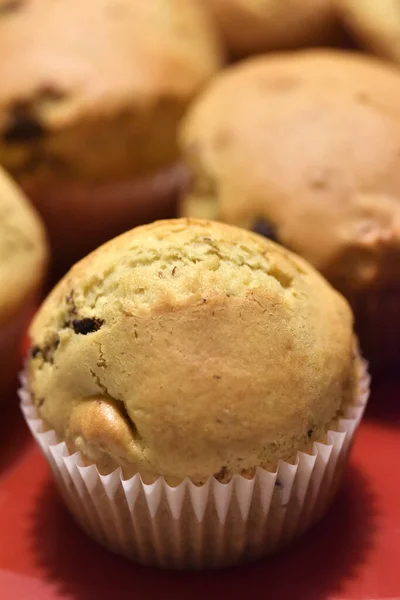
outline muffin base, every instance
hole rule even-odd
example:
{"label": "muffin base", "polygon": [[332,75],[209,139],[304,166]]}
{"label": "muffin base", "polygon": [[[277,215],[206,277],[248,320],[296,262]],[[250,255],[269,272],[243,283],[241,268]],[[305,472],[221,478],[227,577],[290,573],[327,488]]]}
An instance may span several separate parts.
{"label": "muffin base", "polygon": [[217,568],[254,560],[282,548],[320,519],[329,506],[338,487],[355,432],[363,414],[369,396],[369,379],[366,366],[363,362],[355,403],[347,408],[344,418],[339,420],[337,430],[328,432],[326,443],[315,443],[312,454],[298,453],[296,465],[280,461],[276,472],[269,472],[259,468],[251,480],[236,474],[228,484],[221,483],[211,476],[203,486],[197,486],[187,479],[176,487],[169,486],[161,476],[153,484],[144,484],[139,474],[124,480],[119,469],[107,475],[100,475],[95,465],[85,466],[79,453],[70,454],[65,443],[58,443],[54,431],[46,431],[26,389],[20,389],[21,407],[29,427],[49,463],[63,499],[78,523],[90,536],[109,549],[139,563],[167,568],[184,569]]}
{"label": "muffin base", "polygon": [[26,179],[20,182],[25,192],[39,211],[47,228],[57,271],[63,271],[91,251],[110,239],[138,225],[162,218],[174,217],[180,187],[186,176],[186,170],[182,165],[176,164],[155,174],[136,179],[107,183],[91,184],[60,179],[52,182],[40,182],[34,179]]}

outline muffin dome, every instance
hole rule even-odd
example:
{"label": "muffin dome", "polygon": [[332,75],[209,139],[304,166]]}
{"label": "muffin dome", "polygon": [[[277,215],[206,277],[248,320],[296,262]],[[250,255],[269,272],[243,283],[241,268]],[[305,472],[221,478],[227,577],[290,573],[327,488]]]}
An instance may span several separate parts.
{"label": "muffin dome", "polygon": [[210,218],[264,231],[311,262],[348,297],[360,290],[390,283],[400,278],[400,109],[400,75],[397,70],[374,59],[347,53],[318,50],[253,59],[229,70],[216,79],[193,106],[184,123],[181,136],[182,148],[192,172],[192,187],[181,210],[185,216]]}
{"label": "muffin dome", "polygon": [[32,347],[28,371],[29,390],[44,422],[104,473],[120,465],[127,476],[139,471],[143,478],[165,477],[172,483],[188,477],[199,484],[213,474],[222,480],[234,473],[252,473],[257,466],[274,468],[279,458],[292,460],[299,449],[309,449],[315,431],[320,438],[347,402],[352,402],[355,367],[351,312],[345,300],[326,283],[307,263],[272,242],[249,232],[213,222],[184,219],[158,222],[131,231],[111,241],[75,265],[44,303],[31,328]]}

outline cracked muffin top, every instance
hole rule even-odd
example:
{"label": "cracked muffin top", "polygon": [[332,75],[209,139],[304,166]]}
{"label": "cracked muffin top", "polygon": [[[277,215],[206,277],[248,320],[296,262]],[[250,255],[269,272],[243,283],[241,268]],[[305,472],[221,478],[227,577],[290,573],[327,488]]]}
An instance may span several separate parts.
{"label": "cracked muffin top", "polygon": [[22,193],[6,174],[0,168],[0,325],[15,314],[20,308],[37,290],[43,279],[47,260],[47,247],[44,229],[38,216]]}
{"label": "cracked muffin top", "polygon": [[400,278],[400,75],[397,68],[376,59],[354,53],[326,50],[309,50],[301,52],[271,55],[249,60],[227,70],[217,77],[192,105],[182,125],[181,136],[182,153],[191,170],[192,184],[182,206],[182,216],[214,219],[256,230],[272,236],[282,244],[299,254],[320,270],[337,288],[350,297],[353,293],[395,282]]}
{"label": "cracked muffin top", "polygon": [[221,59],[219,46],[207,16],[195,0],[69,0],[0,0],[0,80],[8,83],[0,88],[0,162],[17,177],[37,177],[46,181],[51,175],[92,181],[140,175],[170,164],[177,156],[175,137],[177,123],[188,102],[210,76],[220,67]]}
{"label": "cracked muffin top", "polygon": [[345,300],[303,260],[263,237],[234,227],[207,221],[185,219],[158,222],[132,230],[108,243],[74,266],[45,301],[31,327],[31,347],[28,368],[28,387],[42,419],[71,449],[80,450],[86,461],[95,463],[102,473],[121,465],[126,476],[139,472],[145,480],[162,475],[172,484],[188,477],[199,484],[213,474],[222,479],[234,473],[252,473],[257,466],[275,468],[278,458],[293,459],[299,449],[308,448],[314,431],[321,435],[353,397],[356,366],[353,349],[352,314]]}

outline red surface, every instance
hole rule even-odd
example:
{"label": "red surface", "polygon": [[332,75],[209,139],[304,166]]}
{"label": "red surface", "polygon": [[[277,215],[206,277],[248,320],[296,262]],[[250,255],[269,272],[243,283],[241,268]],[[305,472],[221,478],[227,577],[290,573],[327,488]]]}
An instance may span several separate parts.
{"label": "red surface", "polygon": [[16,407],[3,408],[0,426],[0,600],[82,600],[174,598],[195,600],[204,598],[235,599],[250,595],[256,598],[302,600],[373,600],[400,598],[400,426],[400,383],[379,385],[374,392],[366,418],[360,429],[344,484],[330,512],[321,523],[284,553],[249,566],[216,572],[196,573],[171,573],[140,567],[101,549],[80,531],[60,502],[44,460],[32,441]]}

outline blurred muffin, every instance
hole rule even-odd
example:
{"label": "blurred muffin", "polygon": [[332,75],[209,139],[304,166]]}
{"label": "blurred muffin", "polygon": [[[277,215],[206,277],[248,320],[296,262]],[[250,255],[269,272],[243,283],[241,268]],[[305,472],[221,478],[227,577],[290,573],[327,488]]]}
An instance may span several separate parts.
{"label": "blurred muffin", "polygon": [[29,320],[33,313],[39,290],[44,278],[47,259],[47,249],[43,228],[38,217],[25,198],[4,172],[0,169],[0,365],[0,403],[15,384],[16,391],[16,376],[20,360],[20,344]]}
{"label": "blurred muffin", "polygon": [[336,28],[336,16],[332,0],[205,0],[205,5],[209,8],[217,23],[228,48],[234,56],[244,56],[249,54],[271,50],[296,48],[301,46],[325,44],[335,38]]}
{"label": "blurred muffin", "polygon": [[178,181],[176,131],[177,125],[189,101],[221,64],[221,54],[209,20],[196,0],[154,0],[148,3],[137,0],[76,0],[8,2],[0,0],[0,80],[8,83],[0,89],[0,162],[21,182],[41,213],[49,230],[51,242],[57,256],[69,260],[80,256],[103,241],[137,223],[171,211]]}
{"label": "blurred muffin", "polygon": [[[338,418],[359,401],[360,362],[354,352],[355,344],[351,311],[344,299],[306,262],[261,236],[221,224],[195,220],[160,221],[134,230],[114,239],[73,267],[44,303],[30,330],[32,343],[28,371],[28,387],[38,415],[47,429],[54,430],[58,441],[65,441],[70,454],[79,451],[85,465],[92,464],[105,476],[120,467],[124,478],[139,476],[147,483],[166,481],[165,493],[188,479],[196,485],[190,487],[194,505],[208,492],[205,484],[213,478],[220,482],[230,482],[236,474],[253,481],[243,492],[250,508],[254,480],[259,469],[264,470],[259,479],[268,490],[280,460],[295,462],[299,451],[312,454],[314,442],[327,442],[327,430],[338,426]],[[118,551],[137,558],[135,539],[144,544],[141,534],[129,532],[126,544],[112,536],[104,539],[97,526],[90,523],[74,500],[74,489],[61,487],[78,519],[92,535]],[[233,559],[227,544],[224,556],[214,557],[212,547],[216,529],[213,525],[206,534],[204,564],[225,564]],[[331,488],[327,479],[322,504],[316,502],[310,523],[326,509]],[[138,494],[138,478],[125,481],[129,504]],[[197,561],[182,541],[180,557],[184,565]],[[186,520],[181,533],[190,547],[195,533]],[[117,512],[126,510],[127,502],[112,492]],[[175,539],[168,538],[166,554],[173,560]],[[203,512],[206,527],[217,518],[210,507],[211,513]],[[329,462],[330,475],[336,486],[337,468]],[[267,545],[261,539],[255,554],[265,553]],[[253,518],[261,507],[255,493]],[[149,512],[141,506],[144,521],[148,527]],[[158,562],[154,550],[144,562]],[[169,511],[164,515],[169,529],[173,520]],[[250,538],[241,551],[253,551]],[[338,447],[331,455],[340,464]],[[143,518],[135,518],[136,527],[141,527]],[[48,436],[42,446],[49,447]]]}
{"label": "blurred muffin", "polygon": [[380,56],[400,63],[400,9],[398,0],[335,0],[339,13],[348,29],[364,46]]}
{"label": "blurred muffin", "polygon": [[183,152],[192,172],[192,186],[183,202],[182,215],[211,218],[257,230],[299,253],[320,270],[349,300],[354,310],[362,349],[377,368],[392,368],[400,363],[398,304],[400,297],[400,79],[397,69],[365,56],[341,52],[315,50],[292,54],[261,57],[232,68],[216,79],[194,105],[183,125],[181,139]]}

